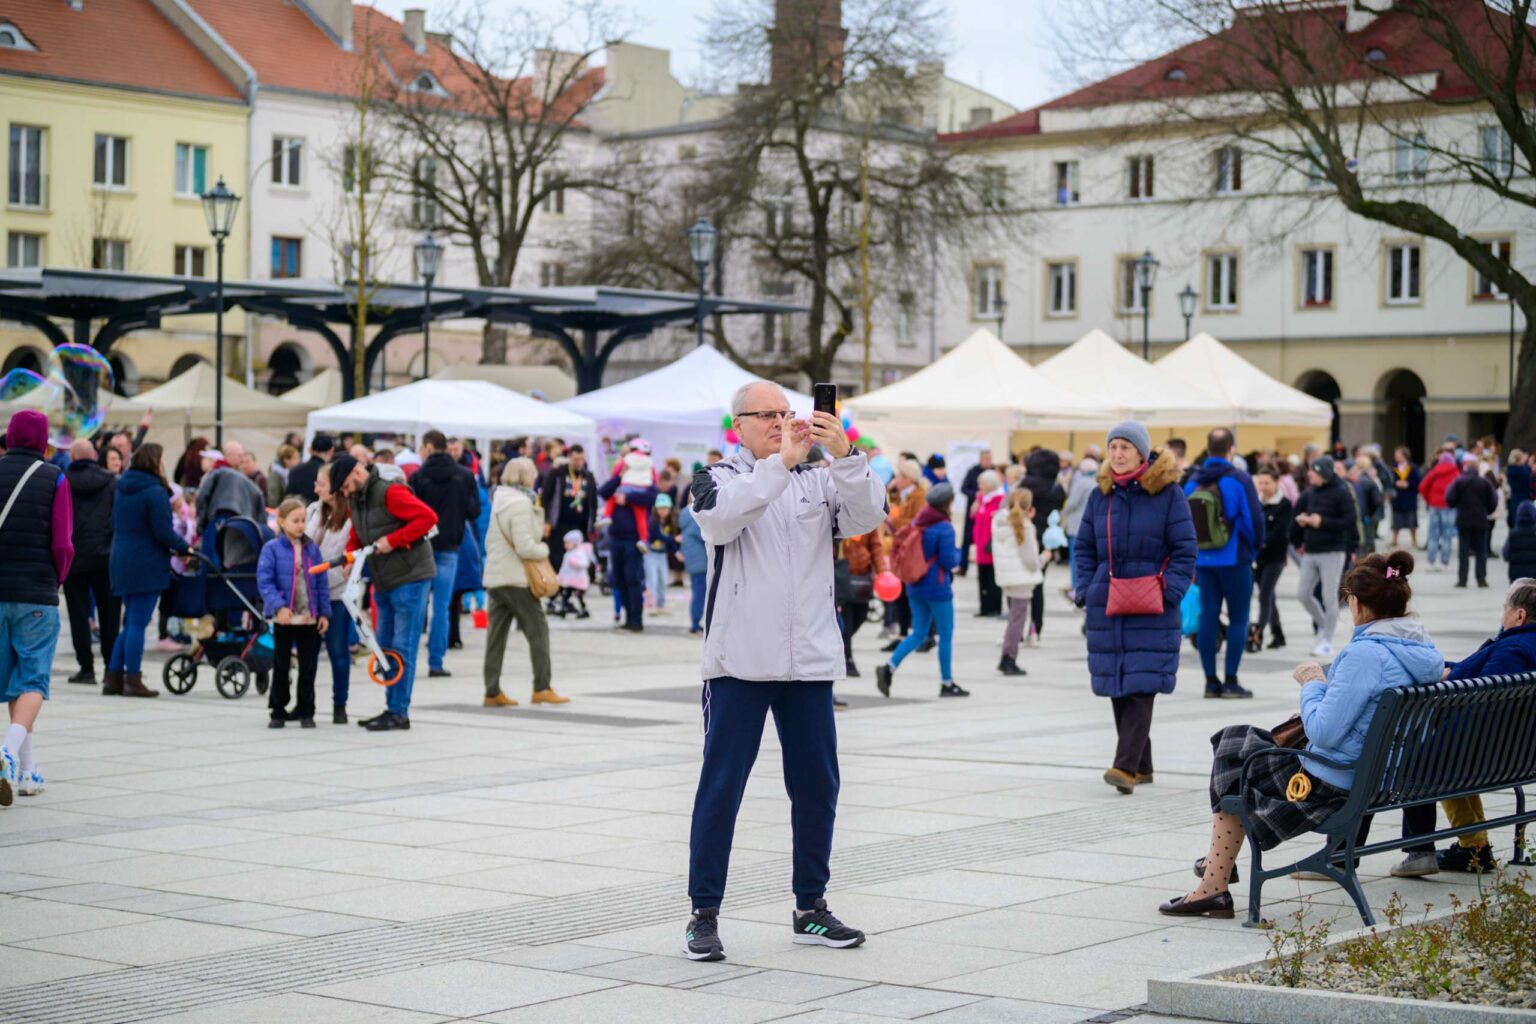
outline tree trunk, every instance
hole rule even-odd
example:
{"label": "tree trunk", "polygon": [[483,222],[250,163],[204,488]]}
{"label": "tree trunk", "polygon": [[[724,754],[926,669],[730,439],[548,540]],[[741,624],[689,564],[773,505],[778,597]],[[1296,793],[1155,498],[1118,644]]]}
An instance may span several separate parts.
{"label": "tree trunk", "polygon": [[1508,420],[1504,442],[1505,449],[1520,447],[1528,452],[1536,450],[1536,295],[1531,301],[1521,306],[1525,321],[1524,330],[1518,341],[1514,399]]}
{"label": "tree trunk", "polygon": [[503,326],[487,322],[483,327],[481,365],[503,365],[507,363],[508,330]]}

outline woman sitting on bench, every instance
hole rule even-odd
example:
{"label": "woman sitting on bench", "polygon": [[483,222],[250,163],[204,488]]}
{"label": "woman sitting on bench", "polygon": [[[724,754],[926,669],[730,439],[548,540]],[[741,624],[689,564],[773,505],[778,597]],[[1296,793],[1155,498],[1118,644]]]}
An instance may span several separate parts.
{"label": "woman sitting on bench", "polygon": [[[1412,593],[1407,578],[1415,566],[1411,553],[1396,550],[1389,555],[1373,554],[1361,559],[1341,580],[1340,591],[1353,617],[1353,637],[1326,671],[1315,662],[1298,666],[1294,676],[1301,686],[1300,711],[1308,740],[1306,749],[1340,763],[1351,764],[1358,758],[1381,695],[1388,688],[1434,682],[1440,678],[1444,662],[1419,621],[1406,616]],[[1248,782],[1254,842],[1267,851],[1322,824],[1344,805],[1354,777],[1351,770],[1334,769],[1292,753],[1258,759]],[[1158,910],[1168,916],[1234,917],[1229,884],[1245,834],[1239,817],[1219,811],[1222,798],[1239,792],[1245,758],[1257,751],[1276,747],[1270,732],[1247,725],[1226,727],[1211,738],[1215,753],[1209,789],[1214,824],[1208,855],[1195,863],[1200,882],[1192,892],[1162,904]],[[1293,775],[1305,770],[1311,792],[1294,802],[1286,794]]]}

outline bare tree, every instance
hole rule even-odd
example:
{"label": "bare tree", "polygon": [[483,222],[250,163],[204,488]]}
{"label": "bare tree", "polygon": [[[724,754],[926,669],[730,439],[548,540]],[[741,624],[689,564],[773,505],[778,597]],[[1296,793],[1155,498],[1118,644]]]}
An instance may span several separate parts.
{"label": "bare tree", "polygon": [[[1356,216],[1443,242],[1491,286],[1491,294],[1508,297],[1526,317],[1511,395],[1536,396],[1536,280],[1514,267],[1509,250],[1472,236],[1473,220],[1494,210],[1536,210],[1536,191],[1529,185],[1536,166],[1536,32],[1532,26],[1533,0],[1353,0],[1331,5],[1264,0],[1078,0],[1063,7],[1062,50],[1068,61],[1090,74],[1120,69],[1160,55],[1159,66],[1178,67],[1181,87],[1151,86],[1145,69],[1109,79],[1099,90],[1101,103],[1141,104],[1135,127],[1143,132],[1174,126],[1240,141],[1245,149],[1281,167],[1303,169],[1328,198]],[[1360,170],[1361,161],[1387,147],[1399,148],[1409,159],[1406,177],[1427,186],[1417,191],[1385,190]],[[1509,446],[1536,447],[1536,400],[1512,403],[1505,440]],[[1433,184],[1458,184],[1472,189],[1472,202],[1437,202]],[[1398,23],[1378,44],[1365,30],[1378,15]],[[1476,115],[1481,131],[1468,118],[1441,123],[1447,115]]]}
{"label": "bare tree", "polygon": [[[579,118],[600,82],[588,63],[622,32],[601,0],[571,0],[554,17],[519,8],[492,14],[483,0],[449,14],[444,56],[429,72],[401,80],[384,100],[394,142],[382,170],[413,197],[410,218],[413,226],[439,229],[470,254],[480,285],[509,287],[531,241],[539,211],[562,212],[568,195],[609,188],[611,170],[581,156],[574,142],[587,133]],[[487,324],[481,361],[498,364],[506,360],[506,330]]]}

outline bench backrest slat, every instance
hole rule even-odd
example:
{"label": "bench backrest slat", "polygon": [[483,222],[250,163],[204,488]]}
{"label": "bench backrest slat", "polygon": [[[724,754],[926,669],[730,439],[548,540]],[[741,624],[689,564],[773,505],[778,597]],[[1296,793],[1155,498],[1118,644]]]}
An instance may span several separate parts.
{"label": "bench backrest slat", "polygon": [[1384,693],[1368,731],[1350,799],[1340,817],[1434,800],[1452,794],[1511,787],[1536,781],[1536,672],[1390,689]]}

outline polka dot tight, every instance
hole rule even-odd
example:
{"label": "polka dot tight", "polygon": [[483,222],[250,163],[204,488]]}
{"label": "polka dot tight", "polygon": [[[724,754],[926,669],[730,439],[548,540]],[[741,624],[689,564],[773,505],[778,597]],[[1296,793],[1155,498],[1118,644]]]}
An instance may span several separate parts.
{"label": "polka dot tight", "polygon": [[1228,890],[1231,871],[1245,838],[1240,819],[1234,815],[1216,812],[1213,816],[1212,836],[1202,879],[1196,889],[1187,896],[1188,901],[1201,900]]}

